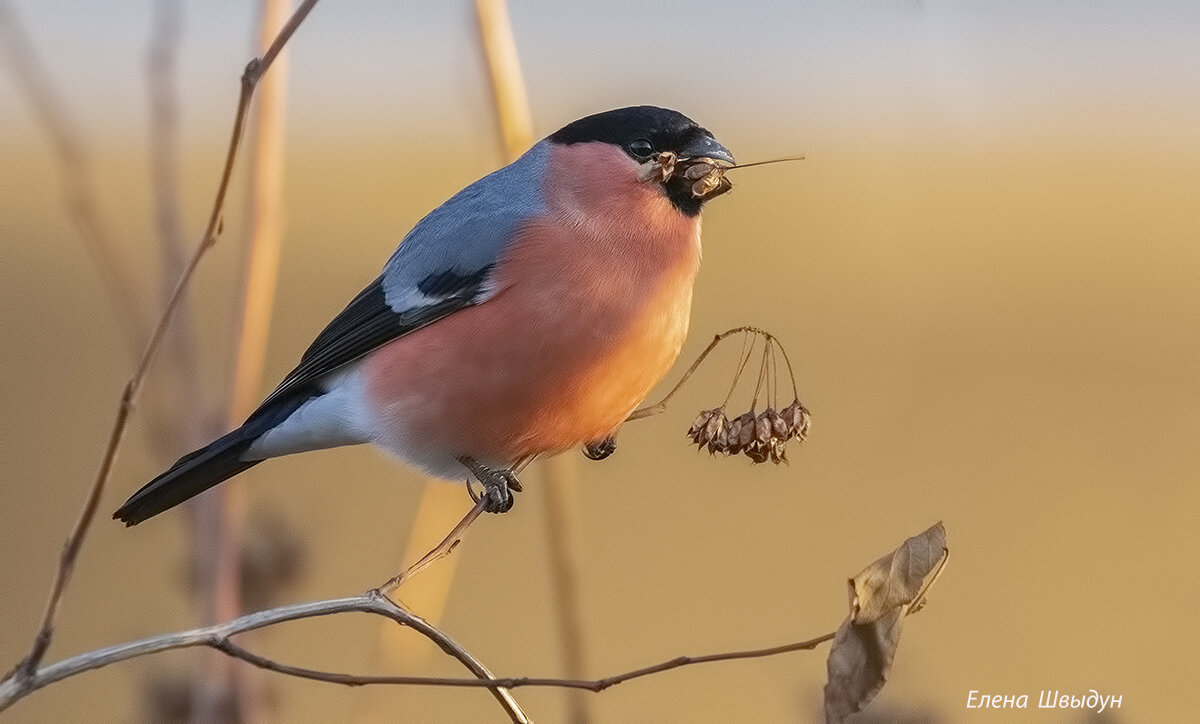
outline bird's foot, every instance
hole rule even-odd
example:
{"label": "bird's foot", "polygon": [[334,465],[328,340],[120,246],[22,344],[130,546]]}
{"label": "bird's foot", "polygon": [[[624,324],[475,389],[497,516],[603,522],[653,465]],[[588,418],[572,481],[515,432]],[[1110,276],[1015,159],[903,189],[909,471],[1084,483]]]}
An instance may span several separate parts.
{"label": "bird's foot", "polygon": [[584,445],[583,450],[584,455],[588,458],[595,461],[603,460],[613,454],[616,449],[616,443],[615,436],[610,436],[600,440],[591,442]]}
{"label": "bird's foot", "polygon": [[476,494],[468,480],[468,492],[477,504],[482,501],[484,511],[491,513],[503,513],[511,509],[515,499],[513,493],[523,491],[522,485],[514,472],[510,469],[491,468],[480,464],[470,457],[462,455],[459,459],[483,486],[483,494]]}

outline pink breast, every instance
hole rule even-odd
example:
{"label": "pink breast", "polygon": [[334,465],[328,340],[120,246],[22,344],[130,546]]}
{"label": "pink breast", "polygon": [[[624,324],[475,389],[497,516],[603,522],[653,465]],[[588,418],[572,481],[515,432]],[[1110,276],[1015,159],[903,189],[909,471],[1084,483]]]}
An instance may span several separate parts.
{"label": "pink breast", "polygon": [[699,261],[699,222],[678,213],[657,189],[637,182],[632,162],[614,147],[601,143],[554,148],[546,180],[548,215],[524,226],[498,265],[495,280],[500,291],[484,304],[456,312],[428,327],[386,345],[364,361],[366,379],[383,445],[397,447],[420,445],[506,464],[537,454],[558,452],[613,433],[674,363],[686,335],[693,283]]}

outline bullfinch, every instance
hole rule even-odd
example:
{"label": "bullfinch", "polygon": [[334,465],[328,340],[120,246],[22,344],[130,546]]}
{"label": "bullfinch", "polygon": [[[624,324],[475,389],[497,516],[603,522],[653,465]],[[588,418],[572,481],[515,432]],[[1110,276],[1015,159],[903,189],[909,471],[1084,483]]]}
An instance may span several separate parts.
{"label": "bullfinch", "polygon": [[130,497],[113,515],[130,526],[142,522],[269,458],[343,445],[374,443],[414,467],[440,479],[481,481],[486,510],[507,511],[520,485],[515,472],[531,459],[583,446],[593,458],[609,454],[616,431],[677,359],[687,333],[694,281],[701,258],[700,215],[705,202],[731,188],[722,171],[734,165],[733,155],[707,130],[675,110],[638,105],[604,112],[574,121],[533,146],[517,160],[466,187],[422,219],[403,240],[377,277],[318,335],[294,369],[239,428],[185,456]]}

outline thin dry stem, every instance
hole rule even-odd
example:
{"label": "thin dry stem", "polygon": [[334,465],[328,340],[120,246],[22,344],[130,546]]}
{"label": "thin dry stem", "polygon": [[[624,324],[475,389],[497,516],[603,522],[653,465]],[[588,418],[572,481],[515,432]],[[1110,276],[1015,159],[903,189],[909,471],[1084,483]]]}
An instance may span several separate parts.
{"label": "thin dry stem", "polygon": [[375,593],[386,596],[420,572],[436,561],[449,555],[459,544],[466,530],[484,511],[486,501],[481,498],[440,543],[407,569],[374,589]]}
{"label": "thin dry stem", "polygon": [[[560,646],[564,670],[568,678],[581,679],[587,674],[587,640],[584,627],[582,585],[579,575],[583,544],[579,522],[582,507],[579,497],[580,484],[577,468],[577,458],[559,456],[541,462],[544,486],[542,497],[550,567],[552,599],[555,603]],[[589,701],[579,693],[571,693],[568,699],[568,720],[576,724],[593,719]]]}
{"label": "thin dry stem", "polygon": [[[243,273],[235,326],[238,331],[231,362],[231,381],[225,417],[228,424],[234,427],[251,412],[260,394],[282,245],[284,138],[284,114],[286,102],[287,53],[277,52],[272,73],[261,80],[249,129],[249,229],[243,256]],[[246,512],[245,488],[240,480],[230,480],[212,495],[195,502],[206,509],[196,519],[204,524],[194,530],[199,576],[208,605],[204,623],[231,619],[241,611],[240,573]],[[205,685],[196,692],[202,720],[216,717],[221,702],[231,692],[244,721],[260,720],[264,714],[254,681],[241,675],[228,658],[214,654],[205,668]],[[269,52],[279,28],[286,23],[292,8],[292,0],[260,0],[257,52]]]}
{"label": "thin dry stem", "polygon": [[[744,326],[728,330],[715,336],[706,348],[699,354],[680,379],[659,402],[649,406],[637,409],[628,416],[627,422],[633,421],[659,414],[667,409],[667,404],[690,378],[713,350],[724,340],[730,336],[740,333],[748,333],[762,336],[766,339],[774,339],[773,335],[759,328],[748,326]],[[739,368],[738,376],[744,367],[744,362]]]}
{"label": "thin dry stem", "polygon": [[[492,692],[514,722],[527,722],[527,717],[507,690],[524,686],[568,688],[599,692],[626,681],[696,664],[773,656],[801,650],[810,650],[834,637],[831,633],[810,640],[765,648],[692,656],[682,656],[648,666],[596,680],[538,677],[497,678],[468,651],[444,632],[380,594],[373,591],[359,596],[291,605],[247,615],[229,622],[187,631],[164,634],[92,651],[40,668],[23,681],[11,678],[0,682],[0,711],[37,690],[61,680],[115,663],[168,650],[204,646],[216,649],[265,669],[299,677],[353,686],[372,684],[418,685],[485,688]],[[361,612],[384,616],[424,636],[461,663],[476,677],[472,679],[416,676],[361,676],[294,667],[252,653],[231,641],[236,635],[286,622],[348,612]]]}
{"label": "thin dry stem", "polygon": [[752,358],[754,349],[758,339],[757,335],[747,333],[743,335],[743,347],[739,357],[739,362],[726,395],[722,403],[721,407],[727,406],[737,387],[737,383],[750,359]]}
{"label": "thin dry stem", "polygon": [[725,171],[736,169],[746,168],[785,162],[798,161],[806,160],[806,156],[802,155],[798,155],[767,160],[740,164],[736,164],[726,167]]}
{"label": "thin dry stem", "polygon": [[306,0],[282,31],[266,55],[249,63],[242,79],[237,111],[223,172],[206,231],[175,286],[147,344],[133,375],[125,385],[106,449],[102,457],[100,468],[86,497],[84,505],[64,548],[39,629],[29,653],[17,667],[15,678],[27,678],[36,670],[50,644],[58,606],[110,475],[133,409],[147,372],[156,355],[166,330],[203,255],[215,242],[220,229],[221,214],[240,142],[248,106],[258,80],[266,71],[284,44],[318,0]]}
{"label": "thin dry stem", "polygon": [[[445,633],[388,598],[379,588],[358,596],[286,606],[246,615],[229,622],[188,631],[165,634],[92,651],[22,674],[18,671],[0,681],[0,712],[36,690],[63,679],[121,661],[172,649],[206,646],[259,667],[292,676],[352,686],[378,684],[488,688],[514,722],[529,721],[508,690],[524,686],[555,687],[599,692],[623,682],[695,664],[774,656],[800,650],[810,650],[836,636],[832,633],[795,643],[764,648],[693,656],[683,656],[600,679],[518,677],[496,678],[473,655]],[[477,678],[471,679],[437,677],[352,675],[290,666],[252,653],[231,641],[235,635],[298,619],[330,615],[347,612],[366,612],[384,616],[421,634],[462,663]],[[903,613],[910,616],[923,608],[926,595],[937,580],[950,554],[945,547],[940,564]],[[459,539],[455,531],[424,558],[431,561],[452,551]],[[481,503],[455,529],[459,533],[483,511]]]}
{"label": "thin dry stem", "polygon": [[[240,649],[229,640],[235,635],[289,621],[348,612],[363,612],[384,616],[425,636],[445,652],[459,661],[475,676],[485,680],[493,679],[491,672],[468,651],[445,633],[376,592],[369,592],[360,596],[286,606],[247,615],[226,623],[180,632],[161,635],[92,651],[39,669],[25,677],[12,677],[0,682],[0,711],[33,692],[57,681],[114,663],[167,650],[200,646],[206,646],[221,650],[239,658]],[[514,722],[528,722],[527,717],[501,684],[486,684]]]}
{"label": "thin dry stem", "polygon": [[774,656],[802,650],[811,650],[834,637],[834,632],[809,640],[767,648],[696,656],[681,656],[652,665],[600,679],[533,677],[480,678],[475,679],[417,676],[356,675],[322,671],[286,665],[250,652],[229,641],[219,648],[228,654],[265,669],[297,677],[352,686],[388,684],[393,685],[415,685],[469,688],[498,687],[509,689],[524,687],[548,687],[587,691],[598,693],[621,683],[689,665]]}

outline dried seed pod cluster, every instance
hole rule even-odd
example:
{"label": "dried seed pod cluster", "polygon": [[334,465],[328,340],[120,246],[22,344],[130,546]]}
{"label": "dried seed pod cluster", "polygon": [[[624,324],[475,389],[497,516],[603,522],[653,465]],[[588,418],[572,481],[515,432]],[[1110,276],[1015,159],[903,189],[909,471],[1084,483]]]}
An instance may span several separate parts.
{"label": "dried seed pod cluster", "polygon": [[732,187],[732,183],[723,175],[732,165],[720,160],[700,157],[692,158],[681,158],[673,152],[665,151],[655,155],[652,163],[646,164],[642,172],[641,180],[646,181],[654,179],[665,183],[673,177],[679,175],[690,184],[690,192],[694,198],[708,199],[724,193]]}
{"label": "dried seed pod cluster", "polygon": [[687,180],[692,181],[691,190],[692,195],[697,198],[705,198],[709,196],[721,186],[723,181],[728,184],[724,177],[725,168],[707,160],[699,160],[688,165],[682,174]]}
{"label": "dried seed pod cluster", "polygon": [[808,411],[797,398],[781,412],[769,407],[757,415],[753,409],[733,419],[729,419],[723,407],[702,411],[688,431],[688,438],[701,449],[707,448],[710,454],[721,453],[727,455],[744,454],[757,464],[770,461],[776,464],[786,461],[786,444],[790,439],[805,440],[811,425],[811,419]]}

